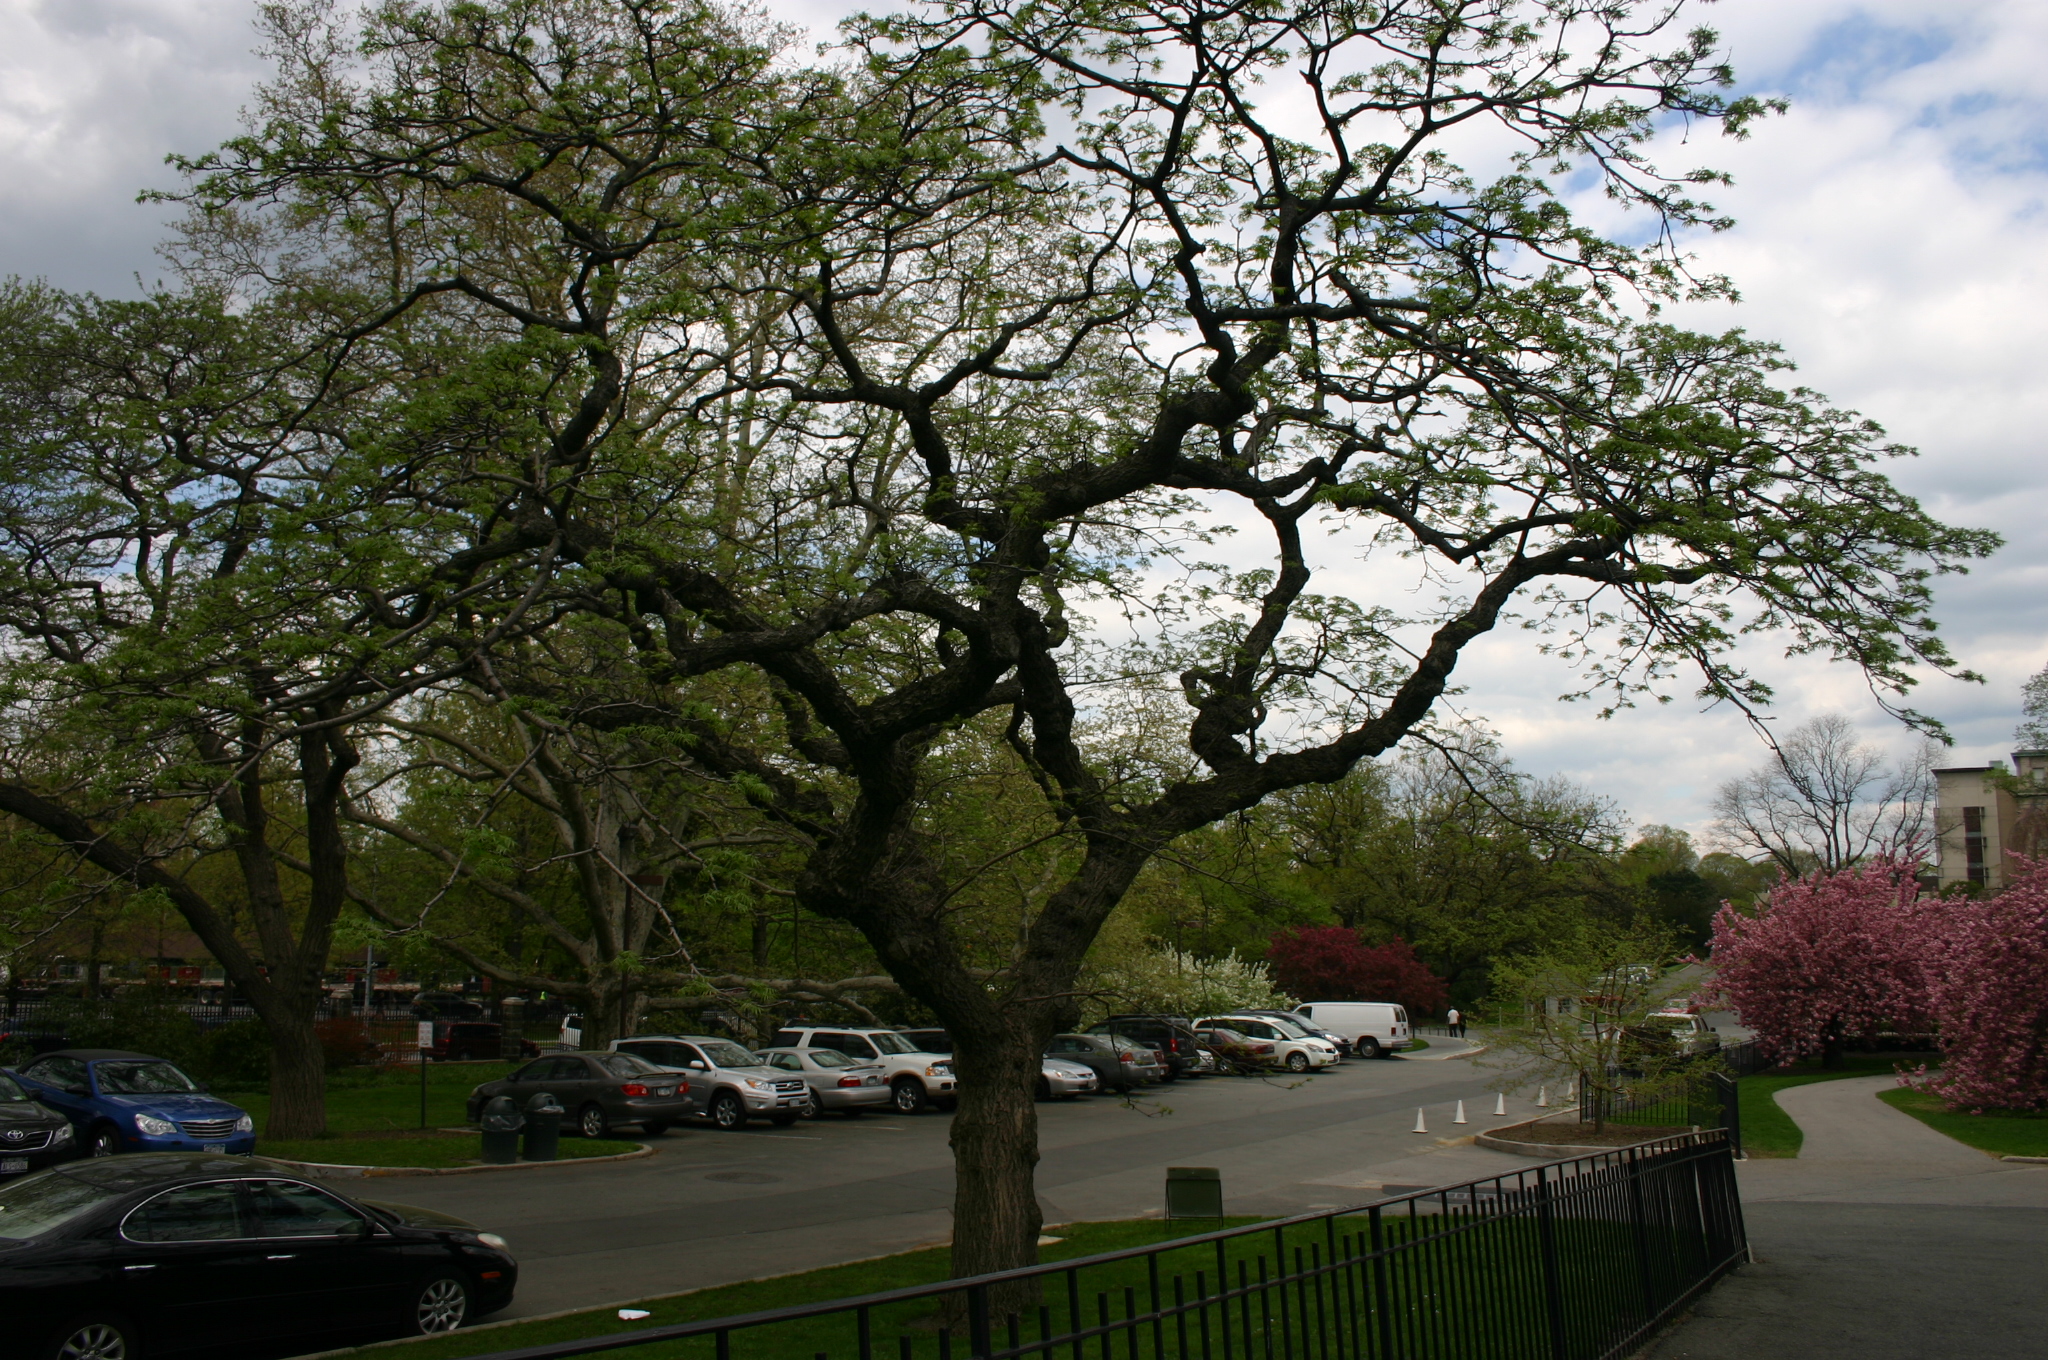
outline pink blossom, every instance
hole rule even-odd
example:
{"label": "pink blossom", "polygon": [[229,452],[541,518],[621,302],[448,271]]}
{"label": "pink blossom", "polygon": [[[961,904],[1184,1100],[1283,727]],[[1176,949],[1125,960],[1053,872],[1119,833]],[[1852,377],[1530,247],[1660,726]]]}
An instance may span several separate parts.
{"label": "pink blossom", "polygon": [[1726,903],[1716,915],[1711,946],[1715,991],[1755,1033],[1762,1054],[1782,1062],[1834,1052],[1844,1040],[1870,1035],[1885,1027],[1911,1028],[1927,1023],[1935,925],[1928,915],[1934,904],[1921,902],[1912,864],[1889,859],[1835,874],[1779,883],[1756,915],[1745,915]]}
{"label": "pink blossom", "polygon": [[2048,1109],[2048,860],[2014,857],[2010,886],[1992,899],[1939,904],[1940,928],[1930,934],[1929,998],[1941,1021],[1942,1072],[1917,1083],[1960,1108],[2034,1111]]}

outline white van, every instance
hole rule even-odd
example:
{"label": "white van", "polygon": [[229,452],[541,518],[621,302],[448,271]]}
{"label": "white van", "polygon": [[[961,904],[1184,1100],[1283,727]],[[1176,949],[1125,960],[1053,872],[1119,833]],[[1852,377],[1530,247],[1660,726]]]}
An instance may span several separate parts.
{"label": "white van", "polygon": [[1299,1005],[1295,1011],[1320,1029],[1334,1034],[1347,1041],[1359,1058],[1385,1056],[1406,1047],[1411,1039],[1408,1016],[1402,1006],[1390,1003],[1354,1002],[1316,1002]]}

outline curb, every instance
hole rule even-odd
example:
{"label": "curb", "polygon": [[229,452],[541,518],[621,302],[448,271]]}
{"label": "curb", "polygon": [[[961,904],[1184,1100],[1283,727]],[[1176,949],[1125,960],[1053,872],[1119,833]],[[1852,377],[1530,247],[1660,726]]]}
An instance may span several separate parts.
{"label": "curb", "polygon": [[443,1168],[421,1167],[385,1167],[307,1162],[272,1157],[267,1159],[306,1175],[326,1179],[376,1178],[438,1176],[530,1170],[555,1167],[591,1165],[639,1159],[655,1155],[657,1148],[640,1143],[634,1151],[595,1157],[561,1159],[550,1162],[520,1162]]}
{"label": "curb", "polygon": [[2002,1155],[1999,1159],[2003,1162],[2025,1164],[2048,1165],[2048,1156]]}

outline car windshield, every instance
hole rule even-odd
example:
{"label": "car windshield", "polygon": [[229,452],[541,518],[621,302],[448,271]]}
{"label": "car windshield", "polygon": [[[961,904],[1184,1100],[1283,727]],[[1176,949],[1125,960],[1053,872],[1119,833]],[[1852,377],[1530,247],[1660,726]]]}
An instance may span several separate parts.
{"label": "car windshield", "polygon": [[630,1053],[616,1052],[602,1056],[599,1062],[614,1075],[626,1077],[660,1073],[661,1069],[641,1058]]}
{"label": "car windshield", "polygon": [[25,1092],[6,1075],[0,1073],[0,1102],[23,1102],[29,1099]]}
{"label": "car windshield", "polygon": [[1267,1023],[1287,1037],[1292,1038],[1303,1038],[1308,1037],[1307,1031],[1299,1025],[1277,1017],[1267,1017]]}
{"label": "car windshield", "polygon": [[821,1049],[810,1052],[808,1056],[814,1066],[823,1069],[833,1069],[855,1066],[857,1061],[850,1056],[835,1050]]}
{"label": "car windshield", "polygon": [[97,1063],[95,1073],[99,1087],[103,1094],[136,1095],[195,1093],[199,1088],[189,1077],[171,1063],[159,1060],[143,1062],[113,1061]]}
{"label": "car windshield", "polygon": [[710,1062],[721,1068],[745,1067],[758,1065],[752,1054],[735,1044],[723,1041],[705,1041],[697,1045]]}
{"label": "car windshield", "polygon": [[1693,1026],[1693,1019],[1689,1016],[1654,1015],[1647,1017],[1646,1023],[1650,1025],[1678,1030],[1691,1030]]}
{"label": "car windshield", "polygon": [[878,1051],[884,1054],[907,1054],[921,1051],[901,1035],[888,1032],[877,1032],[864,1036],[872,1042]]}
{"label": "car windshield", "polygon": [[0,1239],[26,1239],[36,1237],[118,1196],[125,1191],[90,1185],[54,1170],[0,1186]]}

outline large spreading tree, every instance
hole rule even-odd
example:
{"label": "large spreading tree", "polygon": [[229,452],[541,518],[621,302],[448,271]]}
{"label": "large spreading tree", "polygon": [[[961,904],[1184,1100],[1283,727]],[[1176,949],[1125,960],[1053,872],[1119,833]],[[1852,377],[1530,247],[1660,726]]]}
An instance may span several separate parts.
{"label": "large spreading tree", "polygon": [[[1766,110],[1728,88],[1711,33],[1680,31],[1669,7],[1563,0],[1008,5],[991,0],[854,23],[838,66],[802,70],[720,13],[661,0],[390,0],[346,43],[321,5],[270,7],[283,64],[251,134],[197,165],[194,198],[221,226],[209,259],[241,282],[345,273],[350,346],[428,324],[474,356],[425,376],[384,442],[437,456],[449,428],[480,473],[467,499],[435,501],[528,569],[468,602],[470,674],[486,684],[502,617],[575,612],[630,664],[525,697],[557,720],[668,734],[802,850],[793,889],[805,910],[856,927],[887,971],[952,1030],[961,1063],[954,1268],[978,1273],[1035,1259],[1035,1081],[1044,1037],[1072,1022],[1083,955],[1124,892],[1177,839],[1288,789],[1336,781],[1430,722],[1466,647],[1515,621],[1617,704],[1692,665],[1707,697],[1757,705],[1769,694],[1730,657],[1746,634],[1777,634],[1902,692],[1915,666],[1950,664],[1930,621],[1928,580],[1995,543],[1933,521],[1876,470],[1895,451],[1872,424],[1780,381],[1785,362],[1769,344],[1662,324],[1654,304],[1726,291],[1688,272],[1677,238],[1718,222],[1695,196],[1715,175],[1654,162],[1658,134],[1687,122],[1742,133]],[[949,842],[945,774],[967,748],[996,752],[1041,792],[1000,847]],[[1184,756],[1132,766],[1112,733],[1113,696],[1165,689]],[[1623,242],[1575,220],[1561,193],[1595,184],[1635,213]],[[1013,901],[993,887],[1023,858],[1037,888]]]}

